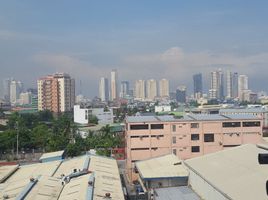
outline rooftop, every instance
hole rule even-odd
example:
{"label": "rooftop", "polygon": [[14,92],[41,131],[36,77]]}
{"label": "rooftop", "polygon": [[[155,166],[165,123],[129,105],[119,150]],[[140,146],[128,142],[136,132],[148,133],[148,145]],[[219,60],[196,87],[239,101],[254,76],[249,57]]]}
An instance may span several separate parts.
{"label": "rooftop", "polygon": [[190,169],[196,173],[212,185],[217,190],[222,193],[226,195],[231,199],[237,199],[246,200],[259,199],[257,200],[267,199],[267,195],[265,189],[265,187],[268,175],[268,165],[260,165],[258,162],[258,153],[268,153],[267,146],[262,146],[262,147],[251,144],[247,144],[241,146],[206,155],[196,158],[190,159],[185,161],[185,165]]}
{"label": "rooftop", "polygon": [[129,116],[126,118],[126,122],[131,123],[135,123],[154,122],[161,122],[174,121],[172,122],[181,121],[211,121],[230,120],[254,120],[258,120],[259,118],[260,117],[250,114],[239,114],[233,115],[209,114],[186,114],[188,115],[184,115],[183,118],[178,119],[171,115],[155,116]]}
{"label": "rooftop", "polygon": [[143,179],[167,178],[182,177],[187,177],[189,173],[188,173],[187,169],[183,166],[181,160],[177,159],[179,158],[173,154],[163,156],[154,158],[142,161],[137,161],[135,164],[140,174]]}
{"label": "rooftop", "polygon": [[62,157],[64,153],[64,150],[60,151],[53,152],[47,153],[45,153],[41,156],[39,160],[40,160],[56,157]]}
{"label": "rooftop", "polygon": [[0,166],[0,183],[1,183],[6,179],[13,173],[17,170],[19,166],[17,165],[11,165],[9,166]]}
{"label": "rooftop", "polygon": [[200,198],[196,195],[194,191],[187,186],[182,186],[180,187],[175,187],[163,188],[159,188],[154,190],[155,194],[155,200],[173,200],[177,199],[184,200],[200,200]]}

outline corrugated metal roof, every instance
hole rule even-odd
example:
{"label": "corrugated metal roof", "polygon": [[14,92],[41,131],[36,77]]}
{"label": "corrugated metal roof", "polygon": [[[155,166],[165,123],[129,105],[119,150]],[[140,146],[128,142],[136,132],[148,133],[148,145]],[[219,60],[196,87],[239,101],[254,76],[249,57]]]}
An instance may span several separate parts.
{"label": "corrugated metal roof", "polygon": [[225,117],[232,119],[247,120],[256,120],[260,119],[259,117],[252,114],[224,114]]}
{"label": "corrugated metal roof", "polygon": [[56,157],[60,157],[61,156],[62,157],[64,153],[64,150],[60,151],[53,152],[45,153],[41,156],[39,160],[50,158]]}
{"label": "corrugated metal roof", "polygon": [[11,177],[6,180],[6,182],[15,182],[19,180],[34,178],[38,177],[40,175],[52,176],[60,164],[62,162],[58,161],[54,161],[52,162],[43,163],[24,165],[19,167],[19,168]]}
{"label": "corrugated metal roof", "polygon": [[94,171],[95,175],[94,194],[94,200],[102,200],[106,193],[110,193],[112,199],[120,200],[124,200],[124,196],[119,172],[116,160],[110,158],[97,156],[91,156],[91,158],[89,168],[90,171]]}
{"label": "corrugated metal roof", "polygon": [[264,109],[266,108],[258,107],[260,108],[242,108],[226,109],[221,109],[220,108],[219,113],[259,113],[268,112],[268,110]]}
{"label": "corrugated metal roof", "polygon": [[188,172],[186,168],[181,164],[181,160],[178,159],[178,157],[172,154],[168,154],[170,155],[167,155],[150,159],[141,161],[137,161],[135,164],[140,174],[143,179],[164,178],[184,177],[188,176]]}
{"label": "corrugated metal roof", "polygon": [[222,120],[226,120],[227,118],[221,115],[217,114],[191,114],[188,116],[198,121],[211,121]]}
{"label": "corrugated metal roof", "polygon": [[163,188],[159,188],[154,190],[156,195],[155,196],[155,200],[192,200],[200,200],[200,199],[196,193],[193,190],[186,186],[183,186],[179,187],[175,187]]}
{"label": "corrugated metal roof", "polygon": [[19,166],[17,165],[11,165],[7,166],[0,166],[0,183],[2,182],[9,176],[17,170]]}
{"label": "corrugated metal roof", "polygon": [[193,170],[197,173],[204,179],[220,191],[228,196],[233,199],[250,200],[254,199],[263,200],[267,200],[267,195],[265,189],[265,187],[268,175],[268,165],[260,165],[258,162],[258,153],[268,153],[268,151],[251,144],[241,146],[218,152],[191,159],[185,161],[186,166]]}
{"label": "corrugated metal roof", "polygon": [[130,123],[136,123],[151,122],[155,122],[160,121],[154,116],[128,116],[126,119],[127,122]]}

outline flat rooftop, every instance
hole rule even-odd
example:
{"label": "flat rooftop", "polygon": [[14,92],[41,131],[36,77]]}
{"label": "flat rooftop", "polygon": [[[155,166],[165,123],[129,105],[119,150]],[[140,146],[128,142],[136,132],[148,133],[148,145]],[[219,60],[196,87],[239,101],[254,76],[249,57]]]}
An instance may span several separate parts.
{"label": "flat rooftop", "polygon": [[185,115],[183,117],[178,119],[173,116],[169,115],[159,116],[129,116],[126,118],[126,122],[129,123],[135,123],[154,122],[164,122],[171,121],[169,122],[197,121],[213,121],[232,120],[260,120],[260,118],[259,117],[252,114],[238,114],[234,115],[230,114],[226,115],[218,114],[189,114]]}
{"label": "flat rooftop", "polygon": [[202,200],[198,196],[192,189],[187,186],[182,186],[178,187],[160,188],[154,190],[155,196],[155,200],[192,200]]}
{"label": "flat rooftop", "polygon": [[1,183],[6,179],[20,167],[17,165],[10,165],[8,166],[0,166],[0,183]]}
{"label": "flat rooftop", "polygon": [[138,161],[135,164],[142,178],[146,180],[151,179],[171,178],[182,177],[188,177],[189,174],[186,168],[182,165],[182,161],[176,156],[173,154],[163,156],[149,159],[148,160]]}
{"label": "flat rooftop", "polygon": [[247,144],[229,149],[195,158],[190,159],[185,161],[185,165],[205,180],[216,189],[223,194],[227,195],[230,199],[253,200],[251,199],[266,200],[267,196],[265,189],[265,187],[268,175],[268,165],[260,165],[258,162],[258,153],[268,153],[267,147],[266,145],[258,146],[251,144]]}

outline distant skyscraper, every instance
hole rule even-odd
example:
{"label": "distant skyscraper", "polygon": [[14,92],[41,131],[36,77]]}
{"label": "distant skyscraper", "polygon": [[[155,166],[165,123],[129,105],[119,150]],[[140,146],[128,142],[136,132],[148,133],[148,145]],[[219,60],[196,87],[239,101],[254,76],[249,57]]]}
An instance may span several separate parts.
{"label": "distant skyscraper", "polygon": [[62,73],[56,73],[58,74],[51,75],[41,78],[37,81],[38,87],[38,110],[42,111],[43,110],[49,110],[56,113],[70,111],[72,110],[75,102],[75,82],[68,74]]}
{"label": "distant skyscraper", "polygon": [[20,81],[16,81],[14,80],[10,82],[10,102],[13,104],[17,103],[18,100],[21,92],[23,92],[23,85]]}
{"label": "distant skyscraper", "polygon": [[166,79],[161,79],[159,82],[159,96],[162,97],[168,97],[169,95],[169,81]]}
{"label": "distant skyscraper", "polygon": [[147,98],[150,100],[154,100],[154,99],[157,95],[157,84],[156,80],[152,79],[148,80],[147,81],[147,86],[146,84],[147,88],[146,86],[147,90],[146,88],[147,95]]}
{"label": "distant skyscraper", "polygon": [[186,88],[187,90],[186,86],[179,86],[176,91],[176,98],[177,102],[182,103],[186,103]]}
{"label": "distant skyscraper", "polygon": [[118,88],[117,83],[118,85],[118,79],[117,70],[113,69],[111,73],[111,100],[113,100],[117,98],[118,96],[117,92]]}
{"label": "distant skyscraper", "polygon": [[193,75],[194,91],[194,97],[197,99],[201,97],[202,97],[203,90],[202,79],[202,74],[200,73]]}
{"label": "distant skyscraper", "polygon": [[145,98],[145,81],[143,80],[137,80],[135,83],[135,98],[136,98],[144,100]]}
{"label": "distant skyscraper", "polygon": [[236,71],[233,75],[232,82],[232,92],[233,98],[237,98],[238,96],[238,74]]}
{"label": "distant skyscraper", "polygon": [[7,79],[3,80],[3,98],[6,100],[4,101],[10,102],[10,87],[11,79]]}
{"label": "distant skyscraper", "polygon": [[224,91],[223,78],[223,74],[221,70],[219,68],[219,70],[211,72],[211,85],[209,93],[210,93],[210,98],[213,99],[223,99],[224,97]]}
{"label": "distant skyscraper", "polygon": [[248,77],[245,75],[239,75],[238,80],[238,93],[239,99],[240,101],[244,101],[245,100],[244,98],[244,94],[247,90],[248,92]]}
{"label": "distant skyscraper", "polygon": [[108,79],[104,77],[101,77],[99,84],[99,97],[103,102],[108,101],[109,97],[109,92],[108,83]]}
{"label": "distant skyscraper", "polygon": [[127,81],[121,81],[121,85],[120,90],[121,88],[120,93],[120,97],[123,98],[124,98],[129,95],[129,82]]}
{"label": "distant skyscraper", "polygon": [[226,98],[229,99],[233,98],[233,75],[231,71],[227,71],[226,76]]}

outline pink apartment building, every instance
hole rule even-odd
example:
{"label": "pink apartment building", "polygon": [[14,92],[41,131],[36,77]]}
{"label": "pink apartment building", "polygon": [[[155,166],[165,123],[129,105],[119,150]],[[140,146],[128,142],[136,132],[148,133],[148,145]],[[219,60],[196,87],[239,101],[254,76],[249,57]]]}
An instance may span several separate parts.
{"label": "pink apartment building", "polygon": [[256,116],[252,115],[213,115],[192,114],[186,115],[181,119],[177,119],[172,116],[129,116],[126,120],[126,141],[127,171],[131,180],[137,179],[134,172],[134,162],[137,161],[172,153],[176,155],[181,159],[187,159],[218,151],[243,144],[249,143],[256,144],[262,142],[262,120]]}

